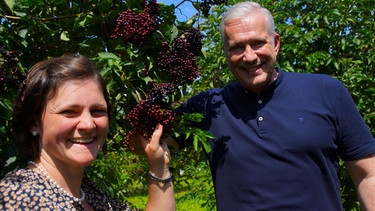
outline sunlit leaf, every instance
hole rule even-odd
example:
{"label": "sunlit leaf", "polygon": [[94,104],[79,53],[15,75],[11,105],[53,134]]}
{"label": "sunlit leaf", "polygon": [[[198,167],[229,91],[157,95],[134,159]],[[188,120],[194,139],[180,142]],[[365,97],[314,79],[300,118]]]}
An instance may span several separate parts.
{"label": "sunlit leaf", "polygon": [[6,4],[12,13],[13,13],[13,9],[15,4],[15,0],[4,0]]}
{"label": "sunlit leaf", "polygon": [[63,31],[60,36],[60,39],[64,41],[69,41],[70,40],[68,36],[69,36],[67,31]]}

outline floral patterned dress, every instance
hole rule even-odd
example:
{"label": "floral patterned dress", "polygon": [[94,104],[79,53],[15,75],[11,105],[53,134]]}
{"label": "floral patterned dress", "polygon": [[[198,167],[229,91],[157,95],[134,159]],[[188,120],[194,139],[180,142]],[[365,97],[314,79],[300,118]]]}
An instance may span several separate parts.
{"label": "floral patterned dress", "polygon": [[[60,188],[53,184],[41,174],[29,168],[25,168],[9,172],[0,182],[0,210],[63,210],[76,211],[85,210],[79,201],[75,198],[63,193]],[[90,206],[95,210],[117,210],[126,211],[133,210],[125,203],[121,203],[107,193],[103,191],[91,180],[85,177],[82,182],[82,189],[85,193],[86,197],[85,199]]]}

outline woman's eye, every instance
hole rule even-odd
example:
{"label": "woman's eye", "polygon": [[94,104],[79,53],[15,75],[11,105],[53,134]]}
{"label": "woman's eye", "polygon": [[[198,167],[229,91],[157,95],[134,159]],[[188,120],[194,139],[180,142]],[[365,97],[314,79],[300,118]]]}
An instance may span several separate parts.
{"label": "woman's eye", "polygon": [[107,113],[107,110],[105,109],[99,109],[97,110],[93,110],[92,112],[93,116],[101,116],[105,115],[106,117]]}
{"label": "woman's eye", "polygon": [[73,116],[77,114],[77,112],[73,110],[65,110],[61,112],[62,115],[67,116]]}

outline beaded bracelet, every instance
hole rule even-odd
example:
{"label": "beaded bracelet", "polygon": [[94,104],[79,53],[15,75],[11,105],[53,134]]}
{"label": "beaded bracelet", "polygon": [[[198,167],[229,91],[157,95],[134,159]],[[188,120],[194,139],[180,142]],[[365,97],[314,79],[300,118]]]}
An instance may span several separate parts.
{"label": "beaded bracelet", "polygon": [[166,178],[162,179],[164,178],[160,178],[156,176],[149,171],[148,174],[148,175],[150,179],[164,184],[169,182],[172,181],[173,177],[172,173]]}

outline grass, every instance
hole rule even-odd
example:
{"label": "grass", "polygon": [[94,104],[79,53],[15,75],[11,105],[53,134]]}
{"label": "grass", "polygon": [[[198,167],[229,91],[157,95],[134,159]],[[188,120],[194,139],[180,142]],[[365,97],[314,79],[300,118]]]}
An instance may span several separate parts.
{"label": "grass", "polygon": [[[186,197],[187,191],[182,191],[184,192],[179,192],[175,193],[176,201],[176,207],[178,211],[207,211],[207,208],[204,208],[200,205],[206,202],[203,201],[198,199],[191,198],[187,199]],[[127,199],[129,203],[133,205],[137,208],[143,210],[145,209],[145,206],[147,202],[147,195],[136,195],[138,196],[134,196]]]}

